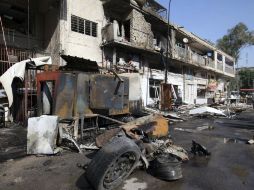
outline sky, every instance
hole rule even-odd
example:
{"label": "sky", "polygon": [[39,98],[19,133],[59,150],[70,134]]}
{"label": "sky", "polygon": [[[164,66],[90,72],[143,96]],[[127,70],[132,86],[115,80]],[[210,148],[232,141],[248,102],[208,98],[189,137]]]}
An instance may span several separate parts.
{"label": "sky", "polygon": [[[194,33],[203,39],[207,39],[215,43],[217,40],[227,33],[227,30],[235,26],[237,23],[242,22],[246,24],[250,31],[254,31],[254,0],[171,0],[170,21],[176,24],[185,28],[189,31]],[[243,49],[238,63],[239,67],[254,67],[254,45]],[[156,0],[165,7],[168,8],[168,4],[169,0]]]}

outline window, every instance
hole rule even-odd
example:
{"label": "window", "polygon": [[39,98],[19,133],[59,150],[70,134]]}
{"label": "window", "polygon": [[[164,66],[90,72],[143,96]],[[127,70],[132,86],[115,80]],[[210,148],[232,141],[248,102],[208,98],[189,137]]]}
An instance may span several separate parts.
{"label": "window", "polygon": [[84,19],[73,15],[71,17],[71,29],[72,31],[84,34],[95,37],[97,37],[97,23],[87,20]]}
{"label": "window", "polygon": [[92,35],[93,37],[97,37],[97,23],[93,23],[92,21]]}
{"label": "window", "polygon": [[73,15],[71,17],[71,29],[72,31],[84,34],[84,19],[81,18]]}
{"label": "window", "polygon": [[197,97],[200,98],[205,98],[206,94],[206,86],[204,85],[198,85],[197,88]]}
{"label": "window", "polygon": [[153,79],[149,79],[149,90],[150,98],[157,99],[161,98],[160,97],[160,87],[161,81],[159,80]]}
{"label": "window", "polygon": [[88,35],[95,37],[97,37],[97,23],[92,22],[87,20],[85,20],[85,34]]}
{"label": "window", "polygon": [[91,33],[91,22],[86,20],[85,23],[85,33],[86,35],[90,35]]}

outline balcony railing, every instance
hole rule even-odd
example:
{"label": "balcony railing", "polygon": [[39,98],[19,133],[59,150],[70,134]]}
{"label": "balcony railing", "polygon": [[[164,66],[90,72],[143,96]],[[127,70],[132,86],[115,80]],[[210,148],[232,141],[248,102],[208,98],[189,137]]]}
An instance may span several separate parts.
{"label": "balcony railing", "polygon": [[235,74],[234,67],[232,66],[225,65],[225,72],[231,74],[235,75],[233,74]]}
{"label": "balcony railing", "polygon": [[211,68],[215,69],[215,65],[214,61],[210,58],[208,58],[207,61],[206,67],[207,66]]}
{"label": "balcony railing", "polygon": [[187,52],[185,48],[178,46],[176,46],[175,51],[176,49],[174,57],[178,59],[183,60],[185,61],[187,57]]}
{"label": "balcony railing", "polygon": [[192,57],[191,55],[192,59],[192,62],[202,66],[205,66],[206,65],[206,61],[204,57],[196,53],[192,53]]}
{"label": "balcony railing", "polygon": [[223,62],[217,61],[217,68],[219,71],[223,71]]}

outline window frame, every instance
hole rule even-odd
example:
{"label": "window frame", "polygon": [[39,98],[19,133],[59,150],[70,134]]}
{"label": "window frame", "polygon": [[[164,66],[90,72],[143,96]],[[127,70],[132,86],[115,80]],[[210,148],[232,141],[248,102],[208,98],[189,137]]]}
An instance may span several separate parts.
{"label": "window frame", "polygon": [[[83,34],[88,36],[95,37],[95,38],[98,37],[98,23],[82,18],[72,14],[71,17],[71,31]],[[76,27],[75,29],[75,25],[76,23]]]}

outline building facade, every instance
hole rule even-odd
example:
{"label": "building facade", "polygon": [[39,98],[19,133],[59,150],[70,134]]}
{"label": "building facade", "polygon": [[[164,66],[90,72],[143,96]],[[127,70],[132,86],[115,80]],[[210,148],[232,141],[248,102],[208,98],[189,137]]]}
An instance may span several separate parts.
{"label": "building facade", "polygon": [[[167,66],[167,83],[171,84],[173,99],[179,99],[188,104],[202,104],[207,103],[209,99],[222,98],[226,95],[229,80],[235,76],[235,59],[216,48],[213,44],[174,24],[168,24],[166,18],[167,10],[154,0],[50,0],[40,1],[30,0],[28,5],[28,0],[2,0],[0,4],[0,10],[4,31],[0,32],[1,55],[0,60],[2,73],[11,64],[31,56],[51,55],[55,65],[64,66],[65,62],[60,55],[65,55],[82,58],[88,61],[95,61],[103,69],[113,70],[124,75],[132,75],[132,82],[130,92],[133,101],[141,101],[143,106],[156,106],[161,100],[162,84],[165,80],[165,70]],[[8,57],[5,50],[7,43]]]}

